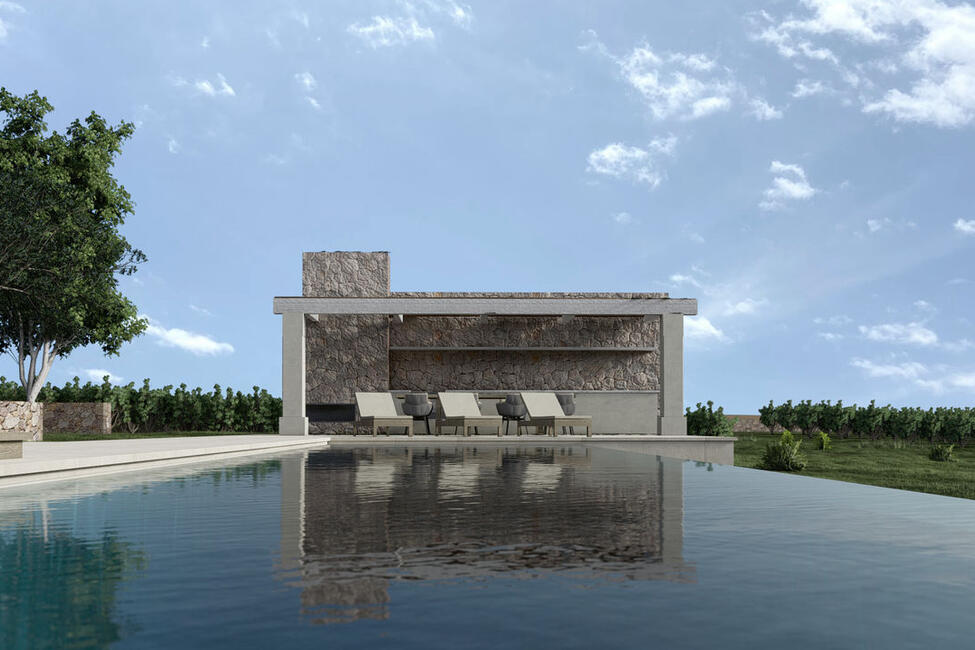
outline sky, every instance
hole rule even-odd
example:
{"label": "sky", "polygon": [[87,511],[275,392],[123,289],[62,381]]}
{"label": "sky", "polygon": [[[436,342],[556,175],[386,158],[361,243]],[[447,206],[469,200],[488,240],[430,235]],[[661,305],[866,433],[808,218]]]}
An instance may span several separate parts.
{"label": "sky", "polygon": [[[368,0],[341,2],[92,2],[0,0],[0,83],[18,95],[38,89],[57,108],[48,121],[55,130],[90,112],[137,125],[114,170],[137,204],[122,232],[149,260],[120,286],[150,320],[149,330],[112,358],[91,347],[55,362],[49,379],[56,384],[110,374],[116,381],[280,389],[281,322],[272,312],[273,296],[301,294],[301,251],[390,250],[393,290],[658,291],[699,300],[699,316],[685,319],[685,403],[711,400],[733,413],[752,413],[770,400],[826,399],[925,406],[971,405],[975,399],[975,187],[975,7],[965,2],[879,0],[709,1],[691,3]],[[4,357],[0,374],[16,378],[16,363]]]}

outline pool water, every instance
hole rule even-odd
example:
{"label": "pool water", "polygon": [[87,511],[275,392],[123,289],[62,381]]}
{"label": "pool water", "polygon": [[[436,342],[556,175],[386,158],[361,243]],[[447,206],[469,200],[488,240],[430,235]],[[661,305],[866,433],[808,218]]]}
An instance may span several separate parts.
{"label": "pool water", "polygon": [[0,647],[195,647],[598,648],[607,647],[971,648],[971,612],[975,597],[975,504],[969,501],[589,447],[337,448],[155,470],[0,490]]}

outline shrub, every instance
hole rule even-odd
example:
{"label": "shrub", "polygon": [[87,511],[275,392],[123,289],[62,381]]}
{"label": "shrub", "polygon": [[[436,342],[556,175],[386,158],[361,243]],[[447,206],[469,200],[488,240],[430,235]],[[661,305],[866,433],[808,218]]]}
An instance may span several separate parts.
{"label": "shrub", "polygon": [[929,451],[929,458],[934,461],[943,462],[953,462],[952,454],[954,448],[954,444],[934,444]]}
{"label": "shrub", "polygon": [[806,461],[800,452],[801,440],[796,440],[790,431],[785,430],[779,441],[769,443],[757,468],[778,471],[800,471],[805,467]]}
{"label": "shrub", "polygon": [[816,439],[817,443],[817,449],[824,451],[829,451],[831,448],[831,438],[825,431],[820,431]]}
{"label": "shrub", "polygon": [[706,407],[698,402],[694,411],[686,407],[687,431],[689,435],[708,436],[732,436],[736,419],[730,420],[724,415],[722,406],[713,410],[713,401],[708,401]]}
{"label": "shrub", "polygon": [[[113,386],[106,377],[101,385],[89,383],[82,385],[76,376],[73,381],[59,388],[48,383],[39,391],[38,402],[107,402],[112,404],[112,428],[123,427],[130,432],[207,431],[275,432],[282,409],[281,399],[272,396],[265,390],[255,386],[252,393],[246,394],[228,388],[224,391],[216,384],[213,391],[205,393],[201,388],[188,389],[183,383],[174,391],[171,385],[153,389],[147,378],[138,389],[133,382],[123,386]],[[20,385],[0,377],[0,400],[23,400],[23,390]]]}

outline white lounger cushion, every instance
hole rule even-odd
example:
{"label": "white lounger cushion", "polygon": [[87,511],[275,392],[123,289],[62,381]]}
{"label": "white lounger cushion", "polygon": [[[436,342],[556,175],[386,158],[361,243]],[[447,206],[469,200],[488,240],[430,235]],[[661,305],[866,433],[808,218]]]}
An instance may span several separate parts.
{"label": "white lounger cushion", "polygon": [[534,419],[549,417],[565,417],[564,412],[555,394],[550,392],[522,392],[521,395],[523,399],[530,417]]}
{"label": "white lounger cushion", "polygon": [[356,392],[355,397],[360,417],[377,417],[381,418],[398,416],[394,402],[391,394],[386,392]]}
{"label": "white lounger cushion", "polygon": [[443,413],[446,418],[466,417],[477,418],[482,416],[473,393],[457,392],[445,392],[437,394],[440,402]]}

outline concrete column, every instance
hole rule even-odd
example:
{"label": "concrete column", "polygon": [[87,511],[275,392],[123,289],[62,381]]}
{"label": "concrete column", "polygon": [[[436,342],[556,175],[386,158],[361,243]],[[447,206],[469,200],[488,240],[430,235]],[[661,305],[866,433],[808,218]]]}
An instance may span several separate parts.
{"label": "concrete column", "polygon": [[660,435],[686,435],[686,421],[683,400],[683,314],[663,314],[661,330],[661,399],[658,431]]}
{"label": "concrete column", "polygon": [[279,435],[308,435],[308,420],[306,416],[305,357],[305,317],[303,313],[287,312],[282,315],[283,336],[282,341],[282,391],[283,411],[279,421]]}

